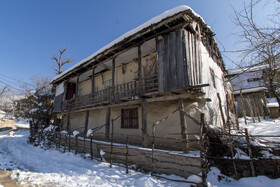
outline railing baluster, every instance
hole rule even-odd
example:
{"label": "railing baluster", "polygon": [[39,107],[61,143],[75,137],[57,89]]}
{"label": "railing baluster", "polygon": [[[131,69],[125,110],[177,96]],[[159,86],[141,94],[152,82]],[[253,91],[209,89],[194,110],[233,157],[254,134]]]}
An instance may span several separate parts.
{"label": "railing baluster", "polygon": [[80,107],[84,106],[88,106],[102,102],[113,100],[118,101],[123,98],[130,98],[136,96],[136,95],[141,96],[142,93],[146,93],[153,92],[158,90],[158,79],[157,75],[153,75],[151,76],[145,77],[140,81],[133,81],[125,83],[101,90],[94,93],[94,95],[90,94],[74,98],[64,101],[63,106],[62,104],[62,109],[66,110],[67,109],[71,109]]}

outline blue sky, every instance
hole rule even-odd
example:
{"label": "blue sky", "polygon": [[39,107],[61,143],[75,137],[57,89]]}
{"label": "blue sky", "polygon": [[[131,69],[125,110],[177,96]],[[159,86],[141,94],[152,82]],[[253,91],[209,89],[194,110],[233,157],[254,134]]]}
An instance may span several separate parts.
{"label": "blue sky", "polygon": [[[221,51],[223,51],[222,45],[228,50],[233,50],[240,39],[235,34],[238,30],[232,20],[233,12],[231,5],[237,9],[241,9],[243,5],[241,0],[144,0],[104,0],[100,1],[90,0],[27,0],[23,1],[19,0],[0,0],[0,79],[3,74],[15,79],[20,80],[14,82],[14,86],[18,85],[19,81],[29,81],[29,78],[35,75],[41,75],[53,77],[56,76],[52,68],[56,65],[50,58],[57,53],[58,48],[65,47],[69,48],[65,56],[71,56],[73,60],[70,66],[87,57],[94,52],[126,32],[132,29],[167,10],[180,5],[188,5],[196,12],[203,17],[206,22],[214,31]],[[237,60],[236,54],[225,54],[233,60]],[[228,59],[224,58],[227,67],[233,67]],[[267,11],[271,11],[266,6]]]}

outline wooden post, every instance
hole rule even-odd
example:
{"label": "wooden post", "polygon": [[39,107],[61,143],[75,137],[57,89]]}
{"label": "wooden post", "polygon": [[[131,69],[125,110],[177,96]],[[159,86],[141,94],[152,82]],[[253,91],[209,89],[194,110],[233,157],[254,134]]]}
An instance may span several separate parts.
{"label": "wooden post", "polygon": [[69,133],[70,129],[70,114],[68,110],[67,112],[67,130]]}
{"label": "wooden post", "polygon": [[76,85],[76,92],[75,97],[77,98],[79,95],[78,96],[79,92],[78,94],[79,84],[79,75],[77,76]]}
{"label": "wooden post", "polygon": [[253,121],[253,123],[255,123],[254,114],[254,109],[253,111],[251,100],[249,96],[247,96],[247,98],[250,110],[251,114],[251,117]]}
{"label": "wooden post", "polygon": [[226,103],[227,107],[226,114],[227,118],[226,123],[230,131],[231,126],[230,128],[230,114],[229,116],[230,111],[229,96],[228,92],[227,94],[226,92]]}
{"label": "wooden post", "polygon": [[114,130],[114,126],[113,122],[114,122],[112,118],[112,120],[111,135],[111,143],[110,158],[110,168],[112,168],[113,156],[113,138]]}
{"label": "wooden post", "polygon": [[270,113],[268,108],[267,107],[267,100],[265,94],[262,94],[261,97],[263,101],[263,106],[265,115],[264,113],[264,118],[265,120],[265,116],[268,115],[270,114],[268,113]]}
{"label": "wooden post", "polygon": [[250,142],[247,128],[245,128],[245,136],[247,144],[248,152],[251,159],[250,162],[252,177],[255,177],[256,175],[253,160],[252,162],[253,156]]}
{"label": "wooden post", "polygon": [[153,122],[152,129],[152,161],[151,172],[151,176],[153,174],[154,162],[155,158],[154,160],[154,154],[155,140],[155,128],[156,124],[154,123]]}
{"label": "wooden post", "polygon": [[106,110],[106,119],[105,134],[105,138],[108,142],[109,139],[110,129],[110,121],[111,111],[110,107],[107,107]]}
{"label": "wooden post", "polygon": [[140,94],[143,93],[144,87],[142,79],[142,60],[141,47],[141,43],[138,47],[138,78],[140,86]]}
{"label": "wooden post", "polygon": [[259,110],[260,116],[263,116],[265,120],[265,115],[263,105],[260,97],[256,96],[254,96],[254,100]]}
{"label": "wooden post", "polygon": [[260,114],[258,105],[256,103],[254,97],[252,99],[252,103],[256,111],[259,123],[260,122],[261,122]]}
{"label": "wooden post", "polygon": [[66,147],[67,141],[66,132],[64,135],[64,154],[66,151]]}
{"label": "wooden post", "polygon": [[92,147],[93,135],[91,135],[90,140],[90,152],[91,160],[93,160],[93,151]]}
{"label": "wooden post", "polygon": [[94,98],[95,94],[95,68],[93,68],[92,73],[91,82],[92,90],[91,88],[91,93]]}
{"label": "wooden post", "polygon": [[188,145],[186,133],[186,121],[184,113],[181,111],[184,111],[184,104],[182,98],[180,98],[179,101],[179,106],[180,112],[179,110],[180,119],[181,133],[181,137],[183,140],[183,152],[186,153],[188,152],[189,145]]}
{"label": "wooden post", "polygon": [[236,128],[239,130],[239,125],[238,116],[235,104],[234,100],[235,101],[233,93],[231,95],[232,99],[232,103],[235,117]]}
{"label": "wooden post", "polygon": [[85,141],[86,137],[85,135],[83,140],[84,146],[84,154],[86,154],[87,150],[86,151]]}
{"label": "wooden post", "polygon": [[242,90],[240,90],[240,94],[242,109],[243,115],[245,124],[247,125],[246,114],[246,110],[245,109],[243,97]]}
{"label": "wooden post", "polygon": [[69,137],[68,148],[68,152],[72,151],[71,150],[71,135],[69,130],[68,137],[69,135],[68,139]]}
{"label": "wooden post", "polygon": [[206,179],[207,175],[206,174],[207,165],[206,158],[205,139],[205,124],[204,113],[201,113],[201,119],[200,136],[200,145],[201,151],[200,149],[201,165],[202,181],[202,185],[205,186],[207,186]]}
{"label": "wooden post", "polygon": [[75,148],[75,154],[77,154],[78,146],[78,135],[76,135],[75,140],[75,145],[76,143]]}
{"label": "wooden post", "polygon": [[128,144],[129,138],[127,135],[126,144],[126,172],[128,175],[129,170],[128,172]]}
{"label": "wooden post", "polygon": [[115,92],[114,88],[115,84],[115,58],[113,58],[112,61],[112,90],[111,97],[111,101],[112,103],[115,99]]}
{"label": "wooden post", "polygon": [[219,93],[217,93],[217,95],[219,103],[219,107],[222,119],[223,125],[225,128],[225,122],[226,124],[225,120],[224,113],[223,113],[221,99]]}
{"label": "wooden post", "polygon": [[86,136],[88,128],[89,116],[89,112],[87,109],[85,117],[85,125],[84,132],[84,136]]}
{"label": "wooden post", "polygon": [[147,103],[145,99],[143,99],[141,105],[142,105],[141,109],[142,107],[142,145],[143,147],[147,147],[148,145],[147,127]]}

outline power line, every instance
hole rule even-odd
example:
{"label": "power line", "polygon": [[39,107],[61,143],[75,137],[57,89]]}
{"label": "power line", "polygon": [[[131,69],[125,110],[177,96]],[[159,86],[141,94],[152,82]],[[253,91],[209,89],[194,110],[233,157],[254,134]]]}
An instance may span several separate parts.
{"label": "power line", "polygon": [[0,82],[6,85],[7,86],[19,91],[24,91],[21,89],[19,89],[12,86],[11,85],[4,82],[0,80]]}
{"label": "power line", "polygon": [[7,78],[1,77],[2,80],[9,83],[10,84],[11,84],[20,88],[21,88],[21,87],[20,83],[16,82],[12,82],[12,81],[5,79]]}
{"label": "power line", "polygon": [[8,76],[4,74],[0,73],[0,76],[3,76],[10,79],[20,82],[26,84],[31,85],[33,85],[27,82],[22,81],[18,79]]}

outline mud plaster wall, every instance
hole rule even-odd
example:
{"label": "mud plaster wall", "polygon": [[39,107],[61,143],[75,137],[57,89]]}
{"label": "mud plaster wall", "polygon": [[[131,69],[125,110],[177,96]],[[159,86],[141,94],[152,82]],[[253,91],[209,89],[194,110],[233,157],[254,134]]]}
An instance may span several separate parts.
{"label": "mud plaster wall", "polygon": [[[222,125],[222,118],[221,113],[219,107],[219,102],[217,97],[217,93],[221,94],[220,95],[222,107],[222,109],[226,120],[226,94],[224,86],[223,77],[223,72],[216,62],[213,61],[204,45],[200,42],[201,55],[202,61],[202,83],[205,84],[209,84],[210,86],[202,88],[205,93],[205,97],[211,99],[211,102],[207,102],[205,108],[204,106],[203,110],[206,114],[206,118],[207,122],[213,125],[223,126]],[[215,77],[216,89],[213,85],[213,83],[211,77],[210,68],[214,70]]]}
{"label": "mud plaster wall", "polygon": [[[180,149],[182,147],[181,132],[180,120],[179,111],[177,111],[168,118],[157,125],[156,130],[156,144],[161,145],[167,145],[164,147],[172,147],[176,146]],[[121,128],[121,117],[114,121],[114,140],[118,142],[125,143],[127,135],[129,138],[129,142],[136,145],[141,145],[142,141],[142,109],[141,105],[127,105],[129,106],[111,108],[111,119],[118,117],[121,113],[121,109],[134,108],[138,108],[138,129]],[[147,133],[150,138],[148,143],[151,144],[152,130],[152,124],[168,115],[173,111],[178,108],[179,104],[178,100],[173,101],[147,103]],[[106,120],[106,109],[90,110],[89,115],[89,119],[88,130],[105,124]],[[205,103],[203,102],[197,103],[199,102],[184,102],[185,110],[186,112],[200,122],[200,112]],[[71,129],[77,129],[81,127],[84,127],[85,123],[85,112],[80,112],[71,114]],[[201,128],[197,125],[190,119],[186,117],[186,133],[199,133]],[[94,138],[104,140],[105,138],[105,126],[102,129],[95,133]],[[189,136],[190,139],[198,138],[199,135],[193,136]],[[176,140],[164,139],[166,138],[176,138]],[[111,131],[111,123],[110,125],[110,133]],[[178,144],[175,145],[175,143],[180,143],[180,145]],[[83,132],[82,128],[79,130]]]}
{"label": "mud plaster wall", "polygon": [[[135,60],[121,66],[119,66],[115,68],[115,85],[123,84],[129,82],[131,82],[138,79],[138,64],[137,60]],[[101,73],[96,76],[95,77],[95,88],[98,88],[99,91],[105,89],[105,82],[111,79],[112,79],[112,70]],[[86,95],[91,93],[91,80],[89,79],[79,83],[78,89],[81,90],[81,95]],[[147,60],[150,58],[155,56],[155,54],[153,53],[142,58],[142,72],[144,77],[144,72],[145,68],[147,65]]]}

